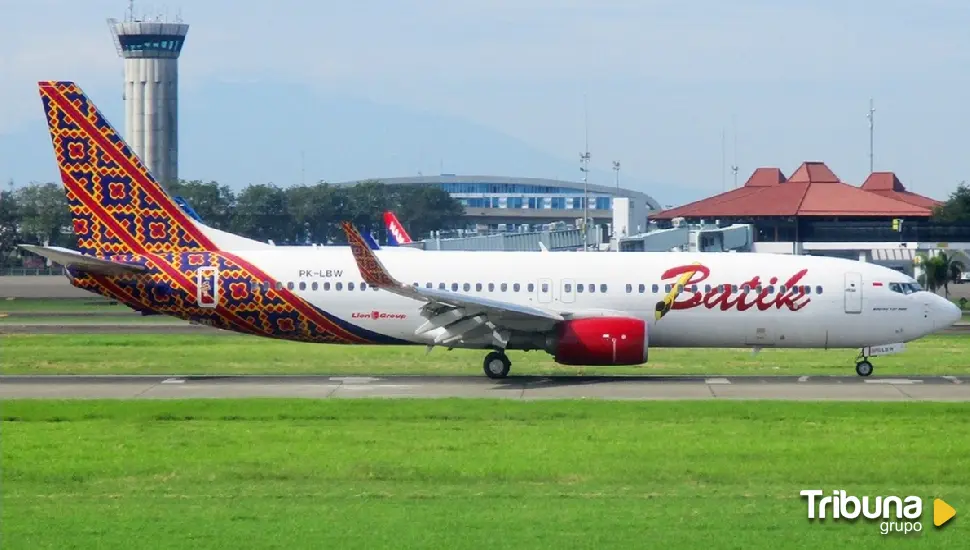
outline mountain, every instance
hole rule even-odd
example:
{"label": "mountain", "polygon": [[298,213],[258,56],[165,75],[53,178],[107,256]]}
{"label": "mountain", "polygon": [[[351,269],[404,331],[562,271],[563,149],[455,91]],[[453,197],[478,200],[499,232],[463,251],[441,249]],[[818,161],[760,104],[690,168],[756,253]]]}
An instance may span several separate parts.
{"label": "mountain", "polygon": [[[251,183],[272,182],[284,186],[321,180],[336,182],[360,179],[442,173],[544,177],[580,181],[579,163],[556,157],[504,133],[461,119],[357,98],[316,92],[306,87],[284,83],[218,83],[182,89],[180,97],[180,177],[187,179],[217,180],[237,189]],[[56,179],[49,138],[41,119],[16,133],[0,136],[0,177],[21,182]],[[677,204],[701,198],[695,190],[678,185],[657,185],[623,174],[623,186],[649,193],[663,204]],[[118,90],[86,90],[117,128],[124,129],[123,106]],[[590,183],[612,185],[613,173],[608,170],[591,170]]]}

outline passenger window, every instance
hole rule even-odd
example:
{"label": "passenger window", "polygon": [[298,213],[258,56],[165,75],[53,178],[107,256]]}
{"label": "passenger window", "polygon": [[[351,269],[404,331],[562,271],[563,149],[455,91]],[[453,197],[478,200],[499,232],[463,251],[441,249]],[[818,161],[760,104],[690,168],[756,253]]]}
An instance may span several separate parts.
{"label": "passenger window", "polygon": [[[367,284],[364,282],[361,282],[360,284],[360,288],[362,291],[367,289]],[[418,283],[414,282],[416,283],[413,283],[413,286],[416,287],[418,286]]]}
{"label": "passenger window", "polygon": [[705,285],[705,293],[710,293],[711,289],[711,285],[707,284],[709,285]]}
{"label": "passenger window", "polygon": [[275,285],[276,290],[280,290],[283,288],[283,284],[281,281],[277,281]]}
{"label": "passenger window", "polygon": [[488,286],[488,290],[489,292],[493,292],[495,287],[494,283],[489,283]]}
{"label": "passenger window", "polygon": [[736,285],[731,285],[731,292],[733,293],[737,293],[738,291],[738,286]]}
{"label": "passenger window", "polygon": [[306,290],[306,283],[301,281],[299,284],[299,289],[302,291]]}
{"label": "passenger window", "polygon": [[287,284],[287,289],[292,290],[293,290],[295,285],[294,284],[291,280]]}
{"label": "passenger window", "polygon": [[655,293],[659,292],[659,288],[657,284],[653,284],[652,287],[652,292]]}
{"label": "passenger window", "polygon": [[451,290],[453,291],[457,291],[459,286],[457,283],[452,283],[451,286]]}
{"label": "passenger window", "polygon": [[564,287],[564,292],[568,293],[572,291],[572,285],[570,284],[565,284]]}
{"label": "passenger window", "polygon": [[805,294],[810,294],[811,292],[811,287],[806,285],[802,287],[802,292]]}
{"label": "passenger window", "polygon": [[665,287],[665,292],[670,292],[672,287],[672,285],[668,284]]}
{"label": "passenger window", "polygon": [[756,288],[757,292],[760,294],[761,294],[763,290],[763,286],[762,285],[758,285]]}
{"label": "passenger window", "polygon": [[626,284],[625,288],[627,293],[632,293],[632,284]]}
{"label": "passenger window", "polygon": [[335,285],[335,290],[339,291],[342,290],[342,284],[341,282],[337,282]]}
{"label": "passenger window", "polygon": [[767,292],[769,295],[775,292],[773,291],[775,290],[773,285],[769,285]]}
{"label": "passenger window", "polygon": [[601,284],[600,287],[600,292],[602,293],[606,293],[608,288],[606,284]]}
{"label": "passenger window", "polygon": [[502,292],[506,292],[508,287],[507,283],[501,283],[500,288],[500,289]]}
{"label": "passenger window", "polygon": [[644,293],[646,289],[645,288],[646,285],[644,284],[640,284],[639,283],[638,288],[639,293]]}
{"label": "passenger window", "polygon": [[786,290],[786,287],[783,285],[779,287],[779,293],[784,294]]}
{"label": "passenger window", "polygon": [[533,292],[535,288],[534,284],[530,283],[531,284],[528,284],[527,290],[530,294],[531,293]]}
{"label": "passenger window", "polygon": [[719,284],[717,287],[717,291],[720,293],[723,293],[724,289],[724,285],[723,284]]}
{"label": "passenger window", "polygon": [[469,283],[464,283],[463,288],[464,291],[469,291],[471,287]]}
{"label": "passenger window", "polygon": [[584,286],[583,284],[577,284],[577,285],[576,289],[578,293],[582,293],[583,292]]}
{"label": "passenger window", "polygon": [[549,291],[549,286],[546,282],[541,285],[541,289],[543,293],[548,293]]}
{"label": "passenger window", "polygon": [[476,288],[476,292],[481,292],[483,287],[484,286],[480,283],[476,283],[475,290]]}
{"label": "passenger window", "polygon": [[519,292],[520,288],[520,284],[519,283],[515,283],[514,285],[513,283],[513,291],[515,292]]}
{"label": "passenger window", "polygon": [[311,288],[313,291],[317,291],[318,289],[318,284],[317,282],[313,282],[311,286]]}
{"label": "passenger window", "polygon": [[330,282],[326,282],[323,284],[323,288],[325,291],[329,291],[331,287],[331,283]]}
{"label": "passenger window", "polygon": [[684,288],[684,285],[680,284],[678,284],[677,287],[677,291],[679,292],[683,292]]}
{"label": "passenger window", "polygon": [[816,287],[816,294],[822,294],[823,290],[823,288],[819,285],[817,286]]}
{"label": "passenger window", "polygon": [[591,293],[595,293],[595,284],[589,284],[588,287],[588,292]]}
{"label": "passenger window", "polygon": [[354,290],[354,286],[355,286],[353,282],[349,282],[347,286],[348,290]]}
{"label": "passenger window", "polygon": [[438,288],[441,290],[446,290],[446,286],[445,283],[441,282],[440,284],[439,282]]}

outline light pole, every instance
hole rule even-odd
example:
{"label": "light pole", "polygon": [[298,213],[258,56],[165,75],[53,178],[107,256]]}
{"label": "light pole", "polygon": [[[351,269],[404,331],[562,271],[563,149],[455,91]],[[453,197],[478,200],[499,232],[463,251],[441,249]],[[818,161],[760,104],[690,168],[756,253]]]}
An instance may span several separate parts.
{"label": "light pole", "polygon": [[615,159],[612,163],[613,169],[615,172],[616,189],[619,191],[619,179],[620,161],[616,160]]}
{"label": "light pole", "polygon": [[580,169],[583,173],[584,193],[583,205],[584,207],[583,229],[584,245],[584,251],[588,251],[588,221],[589,217],[588,210],[588,166],[590,158],[590,154],[587,146],[587,151],[580,154],[581,165]]}

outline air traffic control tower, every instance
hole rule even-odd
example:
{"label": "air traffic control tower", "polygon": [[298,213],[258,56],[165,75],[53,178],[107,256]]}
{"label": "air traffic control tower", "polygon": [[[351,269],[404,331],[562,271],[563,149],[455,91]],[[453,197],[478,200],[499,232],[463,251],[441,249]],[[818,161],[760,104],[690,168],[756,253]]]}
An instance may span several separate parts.
{"label": "air traffic control tower", "polygon": [[126,21],[108,20],[119,54],[124,60],[125,139],[156,179],[164,185],[178,180],[178,60],[189,26],[178,22],[139,20],[130,15]]}

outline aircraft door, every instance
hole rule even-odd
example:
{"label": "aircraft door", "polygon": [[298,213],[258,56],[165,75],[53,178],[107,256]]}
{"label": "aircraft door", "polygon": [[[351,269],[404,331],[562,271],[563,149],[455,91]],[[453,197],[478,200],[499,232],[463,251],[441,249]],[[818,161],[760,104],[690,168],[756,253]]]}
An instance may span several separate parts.
{"label": "aircraft door", "polygon": [[575,298],[575,282],[571,279],[562,279],[561,282],[561,292],[560,290],[561,301],[565,303],[572,303]]}
{"label": "aircraft door", "polygon": [[862,277],[860,273],[845,273],[844,302],[845,312],[853,314],[862,313]]}
{"label": "aircraft door", "polygon": [[552,279],[538,279],[537,292],[537,299],[539,303],[548,303],[552,301],[553,296]]}
{"label": "aircraft door", "polygon": [[219,292],[218,267],[202,267],[197,270],[197,305],[206,308],[216,308],[219,302]]}

